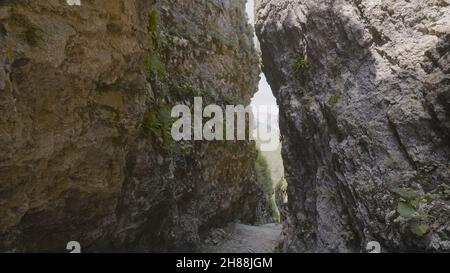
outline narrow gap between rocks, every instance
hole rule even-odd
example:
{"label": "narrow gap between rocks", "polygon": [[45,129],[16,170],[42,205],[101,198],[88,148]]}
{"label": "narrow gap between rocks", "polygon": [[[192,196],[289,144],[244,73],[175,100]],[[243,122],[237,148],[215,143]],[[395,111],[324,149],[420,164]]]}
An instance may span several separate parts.
{"label": "narrow gap between rocks", "polygon": [[[276,99],[273,94],[264,74],[261,73],[257,92],[252,99],[251,104],[253,111],[256,130],[261,127],[269,132],[270,139],[274,145],[264,145],[267,141],[267,136],[262,139],[256,136],[257,158],[255,165],[259,185],[262,189],[262,193],[259,197],[259,202],[257,214],[257,222],[254,226],[238,223],[230,223],[227,227],[219,229],[213,230],[205,241],[203,248],[203,252],[214,253],[266,253],[279,252],[282,228],[282,219],[280,211],[287,203],[286,189],[287,183],[284,177],[284,166],[281,152],[282,144],[280,140],[279,118],[279,110]],[[254,26],[254,0],[248,0],[246,8],[249,19],[251,25]],[[259,48],[259,42],[255,34],[254,39],[255,46]]]}

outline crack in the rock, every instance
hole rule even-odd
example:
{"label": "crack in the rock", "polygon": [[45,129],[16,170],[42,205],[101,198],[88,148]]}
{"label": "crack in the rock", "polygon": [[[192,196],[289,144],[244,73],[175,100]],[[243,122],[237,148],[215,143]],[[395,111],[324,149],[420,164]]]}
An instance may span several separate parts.
{"label": "crack in the rock", "polygon": [[401,139],[400,135],[398,131],[397,125],[388,117],[387,119],[388,119],[389,128],[390,128],[395,138],[397,143],[400,150],[407,160],[410,165],[417,171],[418,169],[418,167],[416,163],[408,152],[407,148],[406,147]]}

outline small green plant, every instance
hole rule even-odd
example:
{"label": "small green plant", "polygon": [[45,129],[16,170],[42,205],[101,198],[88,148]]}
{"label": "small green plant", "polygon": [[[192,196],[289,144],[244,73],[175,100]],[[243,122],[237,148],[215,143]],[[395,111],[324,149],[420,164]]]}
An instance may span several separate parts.
{"label": "small green plant", "polygon": [[148,31],[149,33],[153,33],[157,31],[159,19],[158,13],[156,9],[152,9],[151,13],[150,11],[148,26]]}
{"label": "small green plant", "polygon": [[427,174],[433,172],[436,168],[436,166],[432,165],[421,165],[423,166],[419,166],[418,169],[419,172]]}
{"label": "small green plant", "polygon": [[306,59],[305,60],[304,56],[300,56],[291,61],[291,66],[294,70],[296,72],[301,72],[307,69],[308,65]]}
{"label": "small green plant", "polygon": [[296,91],[297,91],[298,94],[303,95],[305,94],[305,87],[301,85],[299,86],[298,86]]}
{"label": "small green plant", "polygon": [[281,253],[282,251],[282,246],[280,242],[279,242],[275,245],[274,249],[274,253]]}
{"label": "small green plant", "polygon": [[356,239],[356,238],[355,234],[350,225],[347,225],[343,231],[341,233],[343,237],[344,237],[346,241],[350,242]]}
{"label": "small green plant", "polygon": [[399,187],[391,190],[394,193],[407,200],[413,200],[419,198],[419,192],[413,189],[409,188],[403,188]]}
{"label": "small green plant", "polygon": [[443,190],[442,191],[443,198],[447,200],[450,200],[450,186],[445,184],[441,184],[440,186]]}
{"label": "small green plant", "polygon": [[156,9],[154,9],[150,12],[149,19],[147,29],[148,30],[147,53],[144,60],[145,66],[145,70],[147,74],[148,79],[154,82],[160,79],[165,77],[167,73],[165,64],[161,61],[160,54],[162,47],[169,43],[168,38],[158,32],[158,28],[159,18]]}
{"label": "small green plant", "polygon": [[337,197],[337,195],[336,191],[332,190],[326,190],[325,195],[328,199],[332,201],[336,201]]}
{"label": "small green plant", "polygon": [[424,199],[428,202],[437,201],[435,200],[440,200],[444,199],[444,196],[440,194],[434,193],[429,193],[424,196]]}
{"label": "small green plant", "polygon": [[174,49],[175,47],[174,37],[168,33],[164,32],[161,32],[157,37],[157,42],[156,40],[157,45],[156,46],[160,52],[170,51]]}
{"label": "small green plant", "polygon": [[152,79],[155,79],[155,77],[159,78],[163,78],[166,74],[166,66],[161,61],[157,55],[151,54],[152,55],[147,55],[145,59],[145,66],[148,77]]}
{"label": "small green plant", "polygon": [[144,116],[142,124],[142,128],[145,135],[154,139],[161,142],[162,147],[165,151],[169,151],[172,147],[173,140],[171,134],[171,129],[173,122],[171,115],[170,107],[163,106],[161,108],[147,112]]}
{"label": "small green plant", "polygon": [[398,163],[395,159],[391,158],[389,158],[387,162],[387,166],[391,169],[396,169],[398,167]]}
{"label": "small green plant", "polygon": [[342,97],[342,94],[339,92],[335,92],[329,97],[328,101],[329,105],[334,106],[336,106],[338,104]]}
{"label": "small green plant", "polygon": [[390,190],[394,193],[398,195],[400,199],[397,205],[397,211],[400,216],[406,220],[409,226],[412,233],[419,237],[423,236],[429,231],[429,226],[427,222],[428,218],[428,214],[423,210],[423,206],[427,203],[430,197],[434,198],[438,196],[430,196],[422,198],[419,192],[413,189],[405,187],[401,187]]}

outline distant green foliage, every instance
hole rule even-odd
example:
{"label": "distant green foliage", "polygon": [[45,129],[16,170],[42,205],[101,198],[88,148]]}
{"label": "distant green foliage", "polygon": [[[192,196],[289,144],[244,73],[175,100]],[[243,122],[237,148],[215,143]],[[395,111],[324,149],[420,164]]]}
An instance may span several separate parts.
{"label": "distant green foliage", "polygon": [[258,153],[257,159],[255,165],[258,181],[262,187],[262,188],[264,192],[265,193],[269,195],[273,194],[274,190],[273,189],[273,182],[271,177],[269,168],[268,164],[266,160],[261,154],[262,153]]}
{"label": "distant green foliage", "polygon": [[261,188],[267,199],[270,203],[269,204],[271,210],[273,214],[272,217],[279,220],[278,208],[277,210],[276,202],[274,194],[275,193],[274,188],[274,184],[271,175],[268,163],[264,156],[259,152],[255,164],[255,168],[257,176],[257,180]]}
{"label": "distant green foliage", "polygon": [[335,92],[329,97],[328,101],[329,105],[334,106],[336,106],[338,104],[342,97],[342,94],[339,92]]}
{"label": "distant green foliage", "polygon": [[308,65],[306,59],[305,60],[304,56],[300,56],[295,59],[291,61],[291,66],[294,70],[296,72],[301,72],[307,69]]}

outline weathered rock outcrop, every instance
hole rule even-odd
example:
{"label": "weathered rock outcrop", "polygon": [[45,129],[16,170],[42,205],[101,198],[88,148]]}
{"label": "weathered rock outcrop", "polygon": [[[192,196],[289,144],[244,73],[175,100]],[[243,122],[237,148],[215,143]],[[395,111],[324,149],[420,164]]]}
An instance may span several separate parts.
{"label": "weathered rock outcrop", "polygon": [[384,251],[450,251],[450,6],[447,0],[376,1],[370,0],[258,0],[256,29],[261,45],[265,73],[280,104],[281,131],[284,138],[283,151],[288,185],[289,213],[285,225],[284,251],[326,252],[365,251],[367,242],[375,240],[380,242]]}
{"label": "weathered rock outcrop", "polygon": [[67,241],[78,240],[85,251],[196,251],[202,234],[211,228],[237,218],[247,222],[254,222],[257,192],[254,170],[255,151],[253,144],[244,142],[234,143],[172,142],[170,136],[170,107],[178,103],[192,103],[193,96],[200,95],[208,102],[233,102],[241,99],[247,102],[255,91],[259,74],[257,57],[252,46],[252,32],[246,21],[243,1],[215,1],[81,0],[81,6],[70,6],[61,0],[37,1],[0,1],[0,251],[64,251]]}

